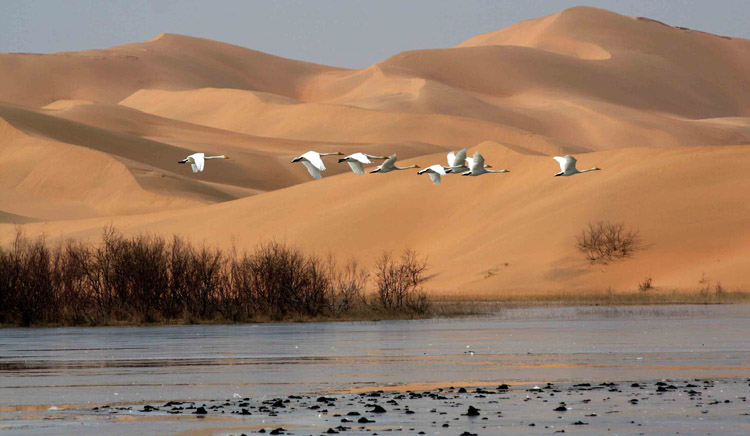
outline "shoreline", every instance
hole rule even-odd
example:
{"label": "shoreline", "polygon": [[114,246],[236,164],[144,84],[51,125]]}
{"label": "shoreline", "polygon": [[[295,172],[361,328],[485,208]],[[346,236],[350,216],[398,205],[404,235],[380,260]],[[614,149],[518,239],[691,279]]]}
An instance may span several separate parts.
{"label": "shoreline", "polygon": [[37,324],[29,326],[11,325],[0,325],[2,329],[85,327],[147,327],[170,326],[270,324],[337,322],[369,322],[474,317],[500,315],[503,311],[516,309],[593,307],[608,308],[643,306],[648,307],[673,306],[711,306],[722,305],[729,306],[750,304],[750,291],[723,291],[720,295],[712,291],[707,294],[702,291],[668,291],[660,293],[646,293],[642,291],[624,292],[602,292],[577,293],[565,292],[489,298],[470,298],[451,296],[438,296],[429,298],[430,308],[427,313],[422,314],[399,312],[371,312],[332,317],[328,316],[308,317],[296,315],[278,319],[262,318],[238,322],[234,322],[225,319],[193,320],[176,319],[157,322],[114,321],[92,324]]}

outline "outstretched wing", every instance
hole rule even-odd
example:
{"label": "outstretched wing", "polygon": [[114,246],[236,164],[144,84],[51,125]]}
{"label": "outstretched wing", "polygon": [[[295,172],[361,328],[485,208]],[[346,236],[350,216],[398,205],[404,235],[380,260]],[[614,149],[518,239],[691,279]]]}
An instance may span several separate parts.
{"label": "outstretched wing", "polygon": [[396,163],[397,157],[395,153],[387,158],[380,167],[386,168],[391,167],[391,168],[395,166],[395,161]]}
{"label": "outstretched wing", "polygon": [[454,152],[452,151],[450,151],[447,155],[447,162],[449,167],[453,167],[454,165],[455,160],[456,156]]}
{"label": "outstretched wing", "polygon": [[559,164],[562,172],[567,173],[575,168],[577,162],[575,158],[569,155],[564,156],[566,157],[561,157],[557,156],[553,157]]}
{"label": "outstretched wing", "polygon": [[475,153],[472,159],[472,163],[470,169],[473,173],[481,171],[484,167],[484,162],[485,162],[483,157],[479,152],[475,152]]}
{"label": "outstretched wing", "polygon": [[453,151],[449,152],[447,156],[448,166],[451,167],[459,167],[463,166],[466,159],[466,148],[462,148],[458,153],[454,153]]}
{"label": "outstretched wing", "polygon": [[432,172],[429,172],[428,174],[432,181],[435,185],[440,185],[441,181],[441,177],[440,174]]}
{"label": "outstretched wing", "polygon": [[322,173],[320,169],[318,168],[312,163],[307,160],[302,159],[301,162],[307,169],[311,176],[315,179],[321,179],[322,177]]}
{"label": "outstretched wing", "polygon": [[368,164],[372,163],[366,154],[360,152],[349,155],[344,159],[346,159],[352,160],[351,159],[355,160],[364,164]]}
{"label": "outstretched wing", "polygon": [[191,165],[192,171],[195,173],[204,171],[204,166],[205,162],[204,153],[196,153],[189,156],[188,155],[188,159]]}
{"label": "outstretched wing", "polygon": [[308,151],[301,156],[304,162],[305,158],[308,161],[320,171],[325,171],[326,168],[320,156],[320,154],[314,151]]}
{"label": "outstretched wing", "polygon": [[349,160],[347,162],[350,167],[354,173],[360,175],[364,174],[364,168],[361,162]]}

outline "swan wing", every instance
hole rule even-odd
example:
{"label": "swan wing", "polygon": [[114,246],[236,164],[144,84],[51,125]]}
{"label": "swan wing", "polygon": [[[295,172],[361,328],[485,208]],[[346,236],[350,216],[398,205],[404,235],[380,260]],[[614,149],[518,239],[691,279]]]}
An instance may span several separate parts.
{"label": "swan wing", "polygon": [[428,174],[435,186],[440,185],[441,181],[441,176],[439,173],[433,172],[428,172]]}
{"label": "swan wing", "polygon": [[479,152],[475,152],[470,169],[472,173],[480,172],[480,171],[484,169],[484,162],[485,162],[483,157]]}
{"label": "swan wing", "polygon": [[436,164],[429,167],[428,168],[429,172],[433,174],[433,172],[439,175],[446,175],[446,172],[444,167]]}
{"label": "swan wing", "polygon": [[321,158],[320,154],[314,151],[308,151],[301,156],[303,162],[306,160],[314,166],[320,171],[325,171],[326,168]]}
{"label": "swan wing", "polygon": [[466,160],[466,156],[467,152],[466,148],[462,148],[456,155],[453,164],[450,166],[455,167],[462,167],[464,164]]}
{"label": "swan wing", "polygon": [[382,168],[393,168],[397,159],[397,158],[396,154],[394,154],[390,156],[381,165]]}
{"label": "swan wing", "polygon": [[204,153],[196,153],[189,156],[188,157],[193,173],[202,172],[204,169],[205,161],[205,157]]}
{"label": "swan wing", "polygon": [[454,152],[452,151],[450,151],[447,155],[447,162],[449,167],[453,167],[455,166],[454,163],[456,159],[456,156]]}
{"label": "swan wing", "polygon": [[348,156],[347,155],[347,159],[354,160],[355,160],[364,164],[368,164],[372,163],[366,154],[362,153],[355,153]]}
{"label": "swan wing", "polygon": [[555,156],[554,159],[560,164],[561,172],[567,173],[571,170],[575,169],[576,163],[577,162],[575,158],[569,155],[567,155],[564,157]]}
{"label": "swan wing", "polygon": [[322,174],[321,170],[312,163],[307,160],[302,159],[301,162],[307,169],[311,176],[315,179],[320,179],[322,178]]}
{"label": "swan wing", "polygon": [[360,161],[352,160],[348,160],[347,162],[350,167],[354,173],[360,175],[364,174],[364,169],[363,165]]}

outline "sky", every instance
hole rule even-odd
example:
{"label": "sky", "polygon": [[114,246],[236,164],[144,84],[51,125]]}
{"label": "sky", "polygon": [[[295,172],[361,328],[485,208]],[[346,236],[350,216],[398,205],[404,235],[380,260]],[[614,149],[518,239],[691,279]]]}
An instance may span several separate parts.
{"label": "sky", "polygon": [[585,5],[607,9],[630,16],[645,16],[673,25],[686,27],[727,36],[750,38],[750,0],[601,0],[587,1],[541,0],[258,0],[251,1],[229,0],[0,0],[0,52],[47,53],[102,48],[151,39],[161,33],[175,33],[212,39],[295,59],[348,68],[363,68],[406,50],[451,47],[479,33],[498,30],[520,21],[554,13],[572,6]]}

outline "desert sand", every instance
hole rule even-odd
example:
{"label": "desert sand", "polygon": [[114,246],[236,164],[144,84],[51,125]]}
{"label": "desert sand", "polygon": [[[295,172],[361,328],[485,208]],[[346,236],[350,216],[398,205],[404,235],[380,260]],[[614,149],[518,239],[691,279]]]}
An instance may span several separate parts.
{"label": "desert sand", "polygon": [[[426,288],[435,295],[491,296],[569,290],[633,290],[648,276],[657,288],[695,290],[702,277],[727,289],[748,289],[750,281],[750,40],[710,34],[593,8],[578,7],[477,36],[451,48],[404,52],[364,69],[350,70],[291,60],[232,45],[189,36],[163,34],[149,41],[99,50],[49,54],[0,53],[0,242],[9,241],[17,224],[29,235],[96,240],[104,226],[112,224],[126,234],[145,232],[184,235],[196,241],[248,249],[268,239],[283,240],[322,254],[332,252],[342,260],[352,256],[369,265],[382,251],[411,248],[428,257],[434,276]],[[402,164],[444,164],[446,152],[464,147],[481,152],[493,167],[512,171],[475,178],[448,174],[437,188],[414,170],[357,176],[328,156],[323,180],[315,181],[292,158],[308,150],[397,154]],[[605,266],[591,266],[575,248],[575,237],[589,221],[616,220],[639,230],[645,247],[632,258]],[[576,154],[580,168],[601,167],[601,171],[569,177],[551,177],[560,170],[552,155]],[[196,151],[231,156],[229,161],[210,161],[198,175],[177,161]]]}

